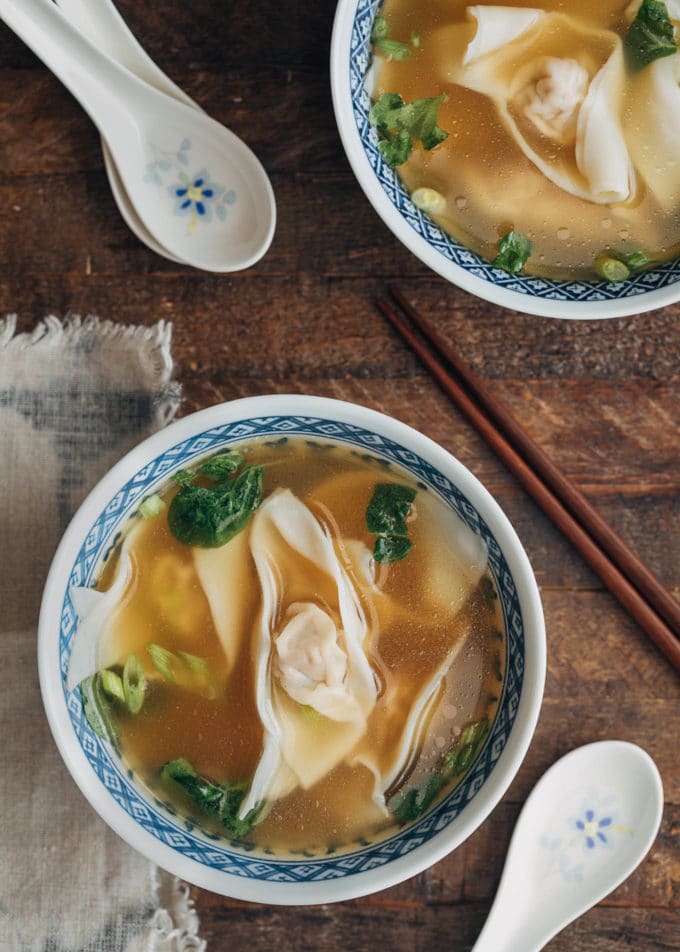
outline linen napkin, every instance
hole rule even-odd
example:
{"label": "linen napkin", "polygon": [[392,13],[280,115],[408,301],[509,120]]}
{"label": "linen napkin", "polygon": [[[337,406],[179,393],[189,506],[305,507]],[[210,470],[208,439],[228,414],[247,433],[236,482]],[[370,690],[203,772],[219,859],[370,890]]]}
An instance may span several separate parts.
{"label": "linen napkin", "polygon": [[0,868],[0,949],[21,952],[171,952],[205,949],[186,885],[146,861],[109,830],[84,799],[61,761],[47,724],[38,686],[36,631],[41,592],[53,552],[72,513],[96,481],[133,445],[171,420],[179,405],[179,387],[172,382],[171,325],[161,322],[150,328],[124,327],[94,317],[59,320],[49,316],[30,334],[16,334],[13,316],[0,320],[0,609],[0,722],[2,729]]}

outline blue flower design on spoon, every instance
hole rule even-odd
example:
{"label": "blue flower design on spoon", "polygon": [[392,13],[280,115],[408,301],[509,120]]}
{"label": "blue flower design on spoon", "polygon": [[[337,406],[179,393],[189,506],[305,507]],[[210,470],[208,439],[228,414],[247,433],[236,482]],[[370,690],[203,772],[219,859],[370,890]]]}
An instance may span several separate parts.
{"label": "blue flower design on spoon", "polygon": [[575,824],[577,829],[584,834],[586,849],[594,849],[598,842],[603,844],[607,844],[608,840],[606,832],[607,828],[611,827],[613,822],[613,817],[609,816],[603,816],[598,819],[593,809],[586,809],[582,818],[577,819]]}
{"label": "blue flower design on spoon", "polygon": [[163,185],[165,177],[169,172],[174,172],[175,181],[166,187],[174,202],[174,214],[189,217],[188,233],[192,234],[201,222],[209,223],[213,219],[213,215],[220,220],[224,220],[228,212],[228,207],[236,203],[237,198],[236,193],[213,181],[207,169],[203,169],[190,176],[181,166],[188,166],[191,141],[185,138],[176,152],[163,151],[152,145],[156,158],[146,168],[145,181],[158,185]]}

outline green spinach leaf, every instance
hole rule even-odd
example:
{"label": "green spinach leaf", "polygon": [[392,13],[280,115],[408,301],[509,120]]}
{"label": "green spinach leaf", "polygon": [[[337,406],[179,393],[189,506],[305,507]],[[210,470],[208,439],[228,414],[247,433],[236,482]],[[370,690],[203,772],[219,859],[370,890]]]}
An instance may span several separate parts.
{"label": "green spinach leaf", "polygon": [[242,454],[236,450],[233,450],[211,457],[202,463],[198,468],[198,474],[206,478],[215,482],[220,482],[226,479],[235,473],[243,464],[245,460]]}
{"label": "green spinach leaf", "polygon": [[416,495],[416,490],[410,487],[393,483],[382,483],[376,485],[371,499],[367,508],[366,515],[367,529],[374,534],[387,533],[391,534],[404,535],[408,534],[406,519]]}
{"label": "green spinach leaf", "polygon": [[408,537],[395,535],[380,535],[376,540],[373,551],[373,556],[376,562],[381,563],[389,563],[402,560],[408,555],[412,547],[412,542]]}
{"label": "green spinach leaf", "polygon": [[534,243],[520,232],[513,230],[506,234],[499,242],[498,254],[493,262],[494,267],[500,268],[512,274],[517,274],[522,271],[533,250]]}
{"label": "green spinach leaf", "polygon": [[417,491],[410,487],[392,483],[379,483],[375,487],[366,511],[366,523],[369,532],[378,536],[374,545],[373,556],[376,562],[387,563],[401,560],[407,556],[412,547],[412,543],[408,537],[408,528],[406,520]]}
{"label": "green spinach leaf", "polygon": [[673,55],[678,49],[673,25],[665,3],[658,0],[643,0],[624,40],[624,49],[628,66],[632,70],[642,69],[658,58]]}
{"label": "green spinach leaf", "polygon": [[197,486],[193,481],[194,475],[183,471],[175,475],[181,487],[171,502],[168,514],[168,525],[173,535],[182,543],[203,548],[212,548],[222,546],[244,529],[262,500],[263,476],[263,467],[259,465],[247,467],[233,479],[223,480],[210,487]]}
{"label": "green spinach leaf", "polygon": [[161,770],[162,779],[179,785],[197,805],[205,815],[218,819],[229,834],[235,838],[242,839],[247,836],[262,817],[263,805],[259,805],[242,819],[238,815],[247,789],[244,784],[216,783],[208,780],[197,773],[189,761],[184,758],[177,758],[166,763]]}

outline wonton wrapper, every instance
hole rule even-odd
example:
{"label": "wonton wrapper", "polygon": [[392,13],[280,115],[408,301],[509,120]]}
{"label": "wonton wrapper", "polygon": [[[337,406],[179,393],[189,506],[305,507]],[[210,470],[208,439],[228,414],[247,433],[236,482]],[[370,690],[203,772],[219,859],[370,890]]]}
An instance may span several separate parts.
{"label": "wonton wrapper", "polygon": [[[308,508],[288,490],[277,490],[263,502],[253,518],[250,531],[250,547],[260,580],[262,599],[260,619],[255,633],[256,701],[264,731],[263,749],[251,786],[239,812],[242,817],[261,802],[273,802],[300,786],[309,788],[345,759],[365,732],[367,719],[376,702],[377,690],[374,675],[364,649],[370,633],[360,598],[336,553],[332,539]],[[314,709],[312,715],[286,691],[277,662],[276,641],[300,612],[312,617],[321,611],[335,631],[336,644],[345,655],[346,671],[343,687],[346,702],[339,711],[336,699],[328,704],[328,694],[309,699]],[[318,714],[323,718],[321,734]]]}
{"label": "wonton wrapper", "polygon": [[73,587],[69,593],[78,618],[78,622],[72,645],[67,676],[67,688],[70,692],[84,679],[117,662],[113,641],[109,636],[114,617],[122,605],[134,571],[132,548],[141,526],[140,522],[127,533],[123,541],[112,581],[107,591],[102,592],[86,587]]}
{"label": "wonton wrapper", "polygon": [[631,152],[637,167],[652,193],[666,212],[672,212],[680,203],[680,53],[658,59],[636,73],[631,80],[633,87],[630,112],[627,122],[627,129]]}
{"label": "wonton wrapper", "polygon": [[215,548],[193,548],[194,567],[209,604],[213,623],[223,649],[229,671],[233,667],[247,629],[246,621],[251,607],[246,599],[234,597],[234,592],[246,591],[253,571],[250,557],[248,532],[242,531],[225,545]]}
{"label": "wonton wrapper", "polygon": [[441,553],[431,552],[427,570],[431,610],[445,611],[449,620],[443,637],[438,642],[430,641],[426,660],[417,671],[400,672],[398,662],[401,652],[398,644],[399,634],[383,628],[384,601],[376,600],[381,627],[380,649],[384,659],[396,659],[383,698],[370,719],[367,733],[350,760],[352,764],[362,763],[374,776],[374,801],[383,816],[388,813],[384,797],[404,776],[421,746],[434,704],[438,701],[447,674],[465,644],[470,631],[469,620],[465,617],[464,608],[486,570],[488,558],[485,543],[452,510],[436,502],[430,493],[419,493],[416,499],[418,521],[423,523],[424,536],[433,538],[443,529],[455,559],[443,558]]}
{"label": "wonton wrapper", "polygon": [[[476,33],[461,52],[461,39],[468,36],[469,24],[444,28],[434,40],[441,49],[449,48],[445,80],[476,91],[492,99],[503,123],[514,141],[531,162],[551,181],[566,192],[595,203],[609,204],[631,200],[635,192],[635,176],[621,128],[620,117],[625,71],[621,39],[611,31],[583,28],[564,14],[547,13],[530,8],[472,6],[466,9],[477,25]],[[532,122],[526,104],[529,93],[544,79],[551,62],[560,59],[586,71],[589,80],[584,98],[575,98],[572,104],[574,135],[546,135],[546,125]]]}

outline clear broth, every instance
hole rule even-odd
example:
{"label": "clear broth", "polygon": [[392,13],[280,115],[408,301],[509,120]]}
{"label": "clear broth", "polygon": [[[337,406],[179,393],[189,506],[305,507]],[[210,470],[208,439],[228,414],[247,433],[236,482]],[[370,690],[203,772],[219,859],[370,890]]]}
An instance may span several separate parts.
{"label": "clear broth", "polygon": [[[117,652],[122,661],[132,652],[143,662],[151,686],[142,713],[134,717],[120,713],[121,745],[125,759],[158,795],[167,798],[167,789],[158,785],[159,770],[170,759],[186,757],[198,772],[217,782],[252,779],[262,750],[263,733],[254,697],[254,662],[247,643],[229,674],[206,598],[193,568],[192,550],[172,538],[165,514],[142,523],[134,585],[114,621]],[[501,608],[488,570],[462,610],[454,616],[442,605],[433,607],[428,558],[447,559],[447,538],[425,539],[417,518],[409,527],[414,546],[407,559],[384,568],[384,591],[406,606],[381,633],[371,659],[382,686],[368,726],[380,743],[389,744],[395,714],[385,708],[385,688],[395,679],[422,678],[455,638],[466,636],[466,643],[452,665],[420,745],[395,787],[415,784],[438,763],[466,725],[487,716],[492,722],[501,695],[506,653]],[[239,446],[249,463],[264,463],[264,497],[281,485],[292,490],[334,534],[374,544],[365,526],[365,510],[376,482],[393,481],[415,485],[410,475],[386,462],[333,443],[316,443],[294,439]],[[285,853],[329,851],[372,837],[393,825],[393,818],[367,824],[361,810],[371,799],[373,777],[365,767],[341,764],[308,790],[299,789],[274,804],[265,820],[252,831],[247,840],[261,848]],[[216,698],[203,697],[158,677],[145,649],[150,642],[205,658],[219,687]],[[249,631],[257,621],[259,590],[253,563],[248,590],[240,594],[248,606],[246,622]],[[223,832],[204,818],[196,818],[196,809],[180,794],[176,799],[179,809],[215,834]],[[99,588],[107,588],[116,564],[115,552],[104,569]],[[433,494],[420,484],[418,494]],[[324,743],[322,723],[318,742]]]}

